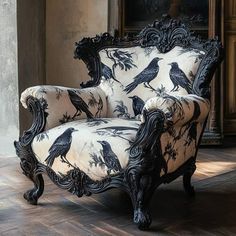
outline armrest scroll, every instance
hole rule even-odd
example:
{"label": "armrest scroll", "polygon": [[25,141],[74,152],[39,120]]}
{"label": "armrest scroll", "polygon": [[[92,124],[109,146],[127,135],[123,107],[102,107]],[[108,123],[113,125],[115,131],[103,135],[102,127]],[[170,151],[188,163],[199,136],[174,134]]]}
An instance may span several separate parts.
{"label": "armrest scroll", "polygon": [[47,117],[46,121],[45,130],[52,128],[60,124],[80,119],[106,117],[107,109],[106,95],[99,87],[95,87],[82,89],[77,89],[64,87],[54,86],[35,86],[27,89],[22,93],[21,98],[21,102],[24,107],[27,108],[27,101],[29,97],[34,98],[37,100],[42,100],[43,98],[46,107]]}
{"label": "armrest scroll", "polygon": [[161,97],[159,96],[151,98],[145,103],[144,110],[148,111],[152,111],[158,109],[163,111],[165,115],[166,119],[166,125],[174,125],[183,126],[190,122],[204,122],[209,112],[210,108],[210,104],[209,100],[203,98],[196,95],[191,94],[183,96],[178,96],[166,95]]}

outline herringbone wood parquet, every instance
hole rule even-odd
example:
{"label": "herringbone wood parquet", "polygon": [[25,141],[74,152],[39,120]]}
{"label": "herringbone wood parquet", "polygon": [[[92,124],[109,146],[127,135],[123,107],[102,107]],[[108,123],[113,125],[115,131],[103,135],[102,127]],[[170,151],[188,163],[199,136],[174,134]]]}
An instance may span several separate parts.
{"label": "herringbone wood parquet", "polygon": [[235,147],[211,148],[205,148],[200,150],[198,158],[198,169],[195,174],[193,180],[196,192],[196,199],[188,199],[185,194],[182,187],[182,179],[180,178],[170,184],[158,188],[151,202],[151,208],[153,219],[150,231],[146,232],[142,232],[137,229],[131,221],[132,215],[132,209],[130,201],[126,194],[116,189],[108,191],[102,194],[79,198],[59,189],[45,177],[45,190],[44,195],[40,198],[38,206],[29,205],[22,197],[23,192],[33,185],[26,177],[22,175],[19,165],[19,160],[15,157],[8,158],[4,157],[0,157],[0,235],[83,235],[154,235],[236,235],[236,144]]}

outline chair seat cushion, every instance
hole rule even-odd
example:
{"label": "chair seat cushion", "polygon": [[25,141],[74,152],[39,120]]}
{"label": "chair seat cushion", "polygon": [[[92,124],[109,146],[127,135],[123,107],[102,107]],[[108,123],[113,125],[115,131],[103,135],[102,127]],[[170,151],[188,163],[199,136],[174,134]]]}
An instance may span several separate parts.
{"label": "chair seat cushion", "polygon": [[109,175],[113,175],[118,173],[127,166],[129,157],[129,148],[131,143],[134,139],[141,121],[135,120],[128,120],[117,118],[98,118],[100,119],[82,120],[65,123],[59,126],[43,132],[37,135],[34,139],[32,144],[32,148],[38,161],[51,167],[58,174],[64,175],[73,168],[78,168],[87,174],[92,180],[100,180]]}

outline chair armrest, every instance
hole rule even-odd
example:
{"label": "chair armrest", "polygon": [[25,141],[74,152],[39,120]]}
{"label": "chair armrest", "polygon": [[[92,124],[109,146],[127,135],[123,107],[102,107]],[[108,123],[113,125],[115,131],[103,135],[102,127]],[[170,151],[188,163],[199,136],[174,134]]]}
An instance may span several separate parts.
{"label": "chair armrest", "polygon": [[37,86],[26,89],[21,95],[21,102],[24,107],[27,108],[27,102],[28,98],[36,98],[36,100],[43,100],[46,107],[45,111],[47,114],[45,130],[52,128],[60,124],[75,120],[89,118],[102,117],[106,117],[107,111],[107,107],[106,96],[104,92],[98,87],[87,88],[83,89],[77,89],[64,87],[54,86]]}
{"label": "chair armrest", "polygon": [[145,104],[144,109],[147,111],[160,110],[164,112],[166,119],[166,123],[168,126],[172,125],[183,126],[190,122],[204,122],[208,115],[210,108],[210,104],[209,100],[203,98],[192,94],[188,94],[190,95],[179,96],[167,95],[154,97],[149,99]]}

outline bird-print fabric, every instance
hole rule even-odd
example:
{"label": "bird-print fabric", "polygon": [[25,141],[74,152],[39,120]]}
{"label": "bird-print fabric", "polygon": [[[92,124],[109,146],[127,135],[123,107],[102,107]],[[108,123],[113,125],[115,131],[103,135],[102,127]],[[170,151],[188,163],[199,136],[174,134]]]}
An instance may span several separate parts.
{"label": "bird-print fabric", "polygon": [[208,114],[210,109],[210,105],[209,101],[196,95],[190,94],[182,96],[176,96],[172,95],[162,97],[158,96],[150,99],[145,103],[144,109],[148,111],[156,110],[158,108],[164,111],[166,118],[165,128],[166,130],[161,137],[161,142],[162,152],[165,159],[167,163],[169,173],[174,171],[181,165],[191,157],[195,156],[196,148],[198,144],[199,138],[204,125],[204,122]]}
{"label": "bird-print fabric", "polygon": [[26,101],[29,96],[32,96],[39,99],[43,98],[46,102],[47,109],[46,110],[47,114],[46,126],[45,128],[46,130],[57,126],[64,123],[80,119],[106,117],[107,115],[107,108],[106,95],[99,87],[82,89],[77,89],[64,87],[54,86],[37,86],[26,89],[21,96],[21,101],[22,105],[26,108]]}
{"label": "bird-print fabric", "polygon": [[[127,165],[129,158],[129,148],[135,137],[139,126],[143,119],[140,121],[133,119],[109,118],[96,118],[87,120],[84,119],[66,123],[46,131],[36,136],[33,142],[32,147],[37,159],[44,164],[49,166],[59,174],[66,174],[71,168],[78,168],[84,171],[91,178],[95,180],[100,180],[107,176],[116,174],[123,170]],[[161,97],[159,96],[149,99],[144,106],[145,110],[150,111],[158,108],[164,111],[166,118],[165,127],[166,131],[161,137],[161,142],[162,152],[167,164],[167,173],[173,172],[188,159],[194,155],[204,121],[209,111],[209,101],[195,95],[186,95],[184,96],[169,96]]]}
{"label": "bird-print fabric", "polygon": [[73,127],[66,129],[54,142],[48,152],[49,154],[45,161],[50,168],[53,165],[55,158],[61,157],[62,161],[66,161],[66,155],[70,148],[72,140],[72,132],[77,131]]}
{"label": "bird-print fabric", "polygon": [[181,87],[186,90],[189,95],[192,91],[192,81],[189,80],[185,74],[180,68],[178,64],[175,62],[173,62],[169,64],[171,67],[169,74],[170,79],[173,84],[173,90],[172,88],[171,92],[178,91],[180,87]]}
{"label": "bird-print fabric", "polygon": [[155,96],[161,93],[165,93],[173,95],[184,95],[192,93],[192,84],[201,60],[205,53],[194,49],[184,49],[178,46],[177,46],[165,54],[159,52],[156,47],[140,48],[142,47],[120,48],[114,48],[104,49],[99,52],[101,60],[102,74],[100,88],[103,89],[108,97],[108,117],[122,117],[122,112],[117,108],[122,101],[123,110],[128,110],[123,115],[124,118],[136,116],[136,109],[134,109],[133,100],[128,98],[135,96],[145,102],[150,98]]}
{"label": "bird-print fabric", "polygon": [[132,92],[135,88],[143,84],[148,88],[149,86],[150,88],[150,82],[156,78],[158,74],[159,70],[159,67],[158,62],[163,59],[157,57],[153,59],[152,60],[145,69],[141,71],[138,75],[134,77],[132,82],[126,86],[124,90],[127,94]]}
{"label": "bird-print fabric", "polygon": [[104,140],[102,141],[97,141],[102,145],[102,149],[101,154],[105,164],[106,165],[108,169],[107,173],[110,174],[112,170],[117,171],[115,172],[119,172],[123,169],[122,168],[120,164],[119,160],[117,156],[112,149],[112,148],[108,141],[104,141]]}
{"label": "bird-print fabric", "polygon": [[[166,173],[172,173],[187,160],[194,155],[205,120],[209,112],[209,101],[192,94],[192,85],[204,52],[176,47],[164,54],[159,53],[156,47],[143,48],[139,47],[130,48],[108,48],[100,51],[101,65],[101,81],[98,87],[79,89],[51,86],[37,86],[28,89],[22,93],[21,102],[26,108],[26,101],[29,96],[44,100],[46,108],[47,117],[45,131],[35,137],[32,144],[32,148],[38,161],[53,169],[56,173],[65,175],[70,169],[79,168],[94,180],[101,180],[107,176],[117,174],[124,170],[129,160],[129,148],[134,140],[141,122],[145,122],[142,115],[143,109],[148,111],[160,109],[165,113],[165,131],[161,137],[161,152],[167,164]],[[163,169],[161,175],[165,174]]]}
{"label": "bird-print fabric", "polygon": [[86,120],[84,119],[66,123],[59,126],[43,132],[34,138],[32,145],[33,150],[37,159],[44,164],[50,167],[59,174],[65,174],[70,170],[76,167],[80,169],[90,176],[89,177],[95,180],[100,180],[106,176],[116,174],[126,167],[129,159],[129,148],[136,135],[140,122],[136,120],[128,120],[116,118],[96,118],[94,119]]}

